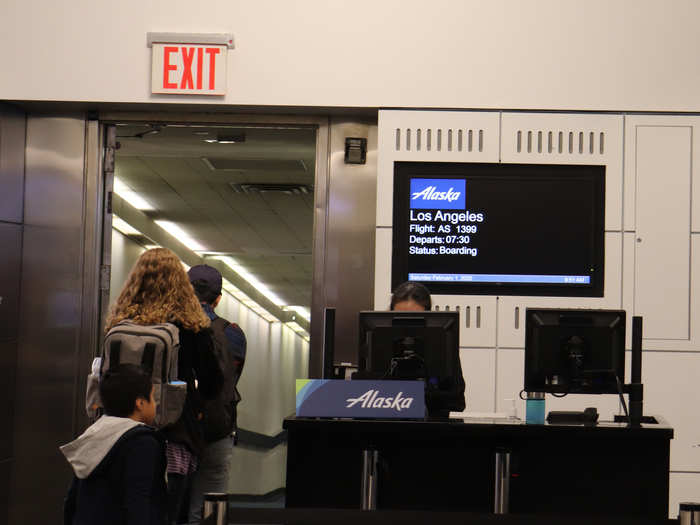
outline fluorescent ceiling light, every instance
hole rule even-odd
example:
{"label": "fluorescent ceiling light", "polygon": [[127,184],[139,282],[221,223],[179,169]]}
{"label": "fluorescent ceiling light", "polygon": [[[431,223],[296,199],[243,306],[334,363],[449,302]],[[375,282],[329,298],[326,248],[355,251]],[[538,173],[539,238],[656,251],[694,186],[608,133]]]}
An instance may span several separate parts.
{"label": "fluorescent ceiling light", "polygon": [[309,335],[304,328],[294,321],[291,321],[291,322],[284,323],[289,327],[296,333],[300,335],[306,339]]}
{"label": "fluorescent ceiling light", "polygon": [[285,304],[285,302],[275,294],[266,286],[244,268],[230,256],[217,256],[213,258],[222,261],[230,268],[255,288],[259,292],[276,305],[281,306]]}
{"label": "fluorescent ceiling light", "polygon": [[[279,322],[279,319],[264,308],[254,301],[229,281],[223,277],[222,282],[222,288],[234,297],[242,304],[268,322]],[[216,256],[214,258],[222,261],[235,271],[241,270],[245,272],[231,257],[221,256]]]}
{"label": "fluorescent ceiling light", "polygon": [[192,251],[204,251],[205,249],[199,242],[194,239],[176,224],[170,221],[160,220],[156,220],[155,223]]}
{"label": "fluorescent ceiling light", "polygon": [[131,188],[118,178],[114,177],[114,186],[113,191],[132,206],[137,209],[142,210],[154,210],[155,208],[147,201]]}
{"label": "fluorescent ceiling light", "polygon": [[141,235],[141,232],[133,227],[125,221],[118,216],[114,215],[112,221],[112,227],[120,232],[125,235]]}
{"label": "fluorescent ceiling light", "polygon": [[226,134],[218,133],[216,139],[204,139],[205,142],[210,143],[229,144],[240,143],[245,142],[246,136],[244,132],[240,131],[241,132],[233,132]]}

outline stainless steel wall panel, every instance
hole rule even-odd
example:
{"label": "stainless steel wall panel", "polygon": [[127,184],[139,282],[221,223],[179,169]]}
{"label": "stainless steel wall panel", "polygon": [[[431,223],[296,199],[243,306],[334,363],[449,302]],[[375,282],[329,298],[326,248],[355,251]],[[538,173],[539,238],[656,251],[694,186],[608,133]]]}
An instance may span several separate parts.
{"label": "stainless steel wall panel", "polygon": [[[377,160],[377,123],[333,118],[330,127],[329,166],[329,183],[327,191],[327,223],[325,235],[325,272],[323,278],[325,306],[336,307],[335,348],[334,362],[357,362],[358,332],[358,311],[372,308],[374,285],[374,261]],[[344,146],[346,137],[367,138],[367,164],[344,164]],[[312,357],[323,341],[321,335],[314,332],[312,340]],[[314,319],[323,320],[323,309],[314,310]]]}
{"label": "stainless steel wall panel", "polygon": [[85,130],[85,157],[83,243],[82,301],[79,350],[76,365],[76,376],[77,386],[75,390],[74,413],[74,433],[81,432],[89,423],[84,407],[84,379],[89,374],[93,358],[98,354],[101,330],[100,325],[100,268],[102,252],[102,221],[103,195],[100,129],[99,123],[94,120],[86,123]]}
{"label": "stainless steel wall panel", "polygon": [[[61,505],[70,476],[70,469],[57,447],[73,438],[74,420],[74,402],[78,386],[77,369],[81,323],[81,298],[83,290],[83,226],[85,123],[81,117],[46,117],[29,115],[27,122],[25,209],[25,223],[23,243],[19,339],[16,398],[14,422],[14,460],[12,469],[9,523],[60,523]],[[37,506],[37,494],[42,504]]]}
{"label": "stainless steel wall panel", "polygon": [[[0,376],[2,379],[0,386],[0,419],[3,423],[3,429],[0,433],[0,462],[13,457],[13,432],[12,434],[16,397],[15,393],[16,383],[17,353],[18,345],[16,340],[10,341],[0,341]],[[0,515],[3,508],[0,504]],[[0,523],[4,523],[1,519]]]}
{"label": "stainless steel wall panel", "polygon": [[323,122],[318,128],[316,140],[316,169],[314,187],[313,249],[313,272],[310,331],[311,345],[309,356],[309,378],[318,378],[322,377],[323,359],[322,353],[324,308],[328,305],[326,301],[325,286],[326,237],[328,205],[329,165],[329,127],[328,122]]}
{"label": "stainless steel wall panel", "polygon": [[5,105],[0,105],[0,221],[22,222],[23,214],[25,128],[26,122],[24,113]]}
{"label": "stainless steel wall panel", "polygon": [[22,225],[0,222],[0,341],[13,340],[17,338],[19,315],[20,270],[21,264],[22,230]]}

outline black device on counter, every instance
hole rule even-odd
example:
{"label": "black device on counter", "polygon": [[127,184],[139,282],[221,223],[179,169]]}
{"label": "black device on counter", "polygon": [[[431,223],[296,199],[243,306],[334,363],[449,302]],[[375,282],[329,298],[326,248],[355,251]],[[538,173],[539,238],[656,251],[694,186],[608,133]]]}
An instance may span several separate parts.
{"label": "black device on counter", "polygon": [[353,379],[391,379],[424,380],[426,387],[426,406],[429,414],[443,414],[452,410],[461,411],[464,406],[464,394],[460,387],[461,370],[456,370],[459,353],[459,312],[442,312],[427,311],[410,312],[406,311],[361,311],[359,315],[359,359],[358,370]]}
{"label": "black device on counter", "polygon": [[589,407],[582,411],[550,411],[548,414],[546,419],[548,423],[553,424],[595,424],[598,420],[599,415],[595,407]]}

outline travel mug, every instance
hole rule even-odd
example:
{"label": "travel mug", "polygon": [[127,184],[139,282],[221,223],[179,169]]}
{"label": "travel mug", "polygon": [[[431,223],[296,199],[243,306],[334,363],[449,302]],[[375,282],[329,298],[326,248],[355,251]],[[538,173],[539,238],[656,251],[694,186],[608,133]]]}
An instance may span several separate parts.
{"label": "travel mug", "polygon": [[545,394],[542,392],[528,392],[526,402],[526,424],[544,424],[545,420]]}

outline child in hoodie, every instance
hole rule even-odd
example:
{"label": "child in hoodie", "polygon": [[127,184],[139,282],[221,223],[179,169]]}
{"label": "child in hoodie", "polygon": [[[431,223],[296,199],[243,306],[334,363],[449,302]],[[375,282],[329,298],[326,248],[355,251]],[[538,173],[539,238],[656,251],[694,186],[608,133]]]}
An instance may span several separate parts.
{"label": "child in hoodie", "polygon": [[64,525],[118,524],[161,525],[166,522],[167,502],[165,476],[166,463],[164,438],[151,426],[154,422],[156,407],[150,375],[137,366],[126,364],[104,374],[100,384],[100,396],[106,413],[76,439],[60,448],[73,468],[75,475],[66,499],[64,511]]}

